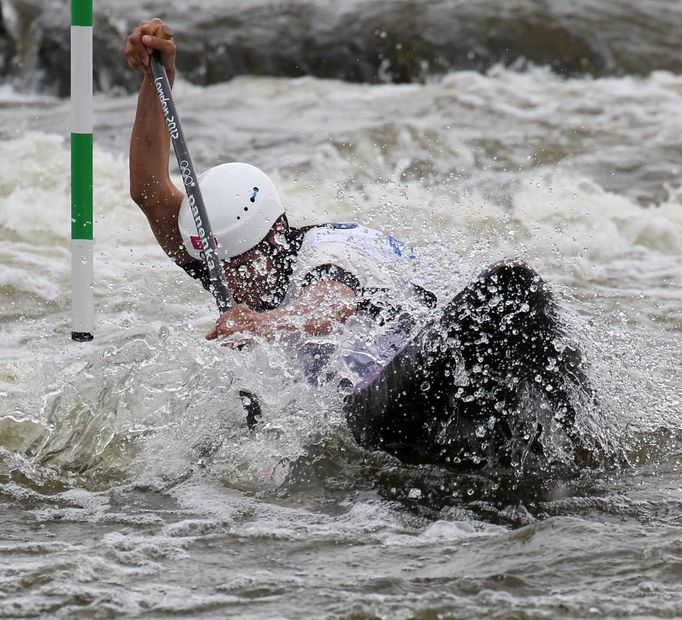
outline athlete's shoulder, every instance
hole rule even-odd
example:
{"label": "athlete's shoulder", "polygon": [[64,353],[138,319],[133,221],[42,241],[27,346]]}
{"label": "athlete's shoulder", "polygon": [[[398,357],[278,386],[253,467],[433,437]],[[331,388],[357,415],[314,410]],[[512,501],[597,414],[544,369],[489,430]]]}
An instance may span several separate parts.
{"label": "athlete's shoulder", "polygon": [[301,247],[302,252],[309,251],[320,245],[343,245],[369,255],[383,262],[400,257],[413,258],[412,251],[393,235],[387,234],[379,230],[351,222],[333,222],[307,227],[304,232]]}

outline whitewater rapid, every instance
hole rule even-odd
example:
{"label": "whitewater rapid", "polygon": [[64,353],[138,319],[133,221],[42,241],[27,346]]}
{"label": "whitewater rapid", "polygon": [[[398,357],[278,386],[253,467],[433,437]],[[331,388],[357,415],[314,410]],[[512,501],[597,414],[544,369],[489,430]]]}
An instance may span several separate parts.
{"label": "whitewater rapid", "polygon": [[[552,286],[572,338],[582,347],[601,403],[583,422],[625,456],[618,467],[582,471],[569,478],[551,472],[459,474],[435,467],[407,466],[381,453],[364,452],[354,443],[344,423],[339,394],[305,385],[287,347],[262,343],[247,351],[230,351],[202,338],[215,319],[214,301],[161,253],[143,216],[129,197],[127,148],[136,100],[125,93],[99,93],[95,103],[95,340],[87,345],[70,342],[68,101],[3,85],[0,91],[0,238],[0,491],[1,617],[182,615],[190,617],[411,617],[438,613],[467,617],[628,615],[670,618],[680,614],[680,404],[682,332],[682,194],[679,181],[682,77],[662,71],[643,76],[560,78],[546,68],[518,70],[497,66],[487,72],[455,71],[421,84],[355,84],[315,78],[247,77],[203,87],[179,78],[175,96],[195,163],[200,170],[224,160],[248,160],[272,173],[294,224],[357,220],[413,244],[421,266],[445,294],[458,291],[486,265],[507,255],[527,259]],[[238,390],[256,386],[263,400],[265,420],[256,434],[246,428]]]}

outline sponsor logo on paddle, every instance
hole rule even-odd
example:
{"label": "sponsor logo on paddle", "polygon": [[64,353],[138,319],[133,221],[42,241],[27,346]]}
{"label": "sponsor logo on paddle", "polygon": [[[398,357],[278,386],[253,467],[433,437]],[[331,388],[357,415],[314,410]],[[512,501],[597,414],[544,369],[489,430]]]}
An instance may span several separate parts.
{"label": "sponsor logo on paddle", "polygon": [[[209,270],[214,269],[215,265],[214,256],[214,252],[210,245],[209,239],[204,228],[203,222],[197,206],[195,198],[193,195],[189,195],[188,198],[190,208],[197,229],[198,237],[190,236],[190,239],[193,247],[203,252]],[[194,239],[198,239],[196,245]]]}

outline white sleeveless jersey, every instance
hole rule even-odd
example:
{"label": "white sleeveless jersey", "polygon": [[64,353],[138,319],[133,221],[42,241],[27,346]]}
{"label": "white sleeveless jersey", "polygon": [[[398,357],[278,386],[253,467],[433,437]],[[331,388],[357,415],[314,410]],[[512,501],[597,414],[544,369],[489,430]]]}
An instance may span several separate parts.
{"label": "white sleeveless jersey", "polygon": [[410,248],[403,245],[395,237],[355,224],[328,224],[306,230],[297,254],[284,304],[296,296],[305,285],[326,274],[345,283],[351,281],[358,298],[358,312],[344,323],[344,335],[337,343],[319,342],[313,337],[306,336],[304,343],[297,347],[297,355],[307,377],[312,381],[346,378],[352,385],[385,362],[410,338],[413,328],[429,310],[431,304],[415,289],[421,289],[427,296],[432,295],[415,281],[416,260]]}
{"label": "white sleeveless jersey", "polygon": [[338,268],[354,277],[361,290],[376,291],[393,289],[397,286],[405,287],[405,281],[400,282],[396,276],[396,264],[414,257],[410,250],[406,248],[394,237],[375,230],[352,223],[335,223],[312,228],[306,232],[302,241],[293,270],[284,304],[296,296],[307,283],[306,276],[326,266]]}

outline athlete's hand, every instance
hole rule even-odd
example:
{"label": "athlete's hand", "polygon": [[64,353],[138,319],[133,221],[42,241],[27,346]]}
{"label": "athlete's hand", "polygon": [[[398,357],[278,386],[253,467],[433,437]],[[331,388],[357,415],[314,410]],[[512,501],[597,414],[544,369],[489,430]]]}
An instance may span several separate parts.
{"label": "athlete's hand", "polygon": [[214,328],[204,336],[209,340],[219,338],[224,341],[223,344],[232,348],[240,347],[254,342],[257,336],[271,337],[273,329],[266,314],[253,311],[247,306],[243,304],[237,304],[219,317]]}
{"label": "athlete's hand", "polygon": [[176,47],[174,42],[172,29],[157,17],[149,21],[142,21],[126,39],[123,52],[130,68],[138,69],[146,73],[150,73],[150,55],[157,50],[161,52],[162,64],[168,72],[175,73],[175,65]]}

